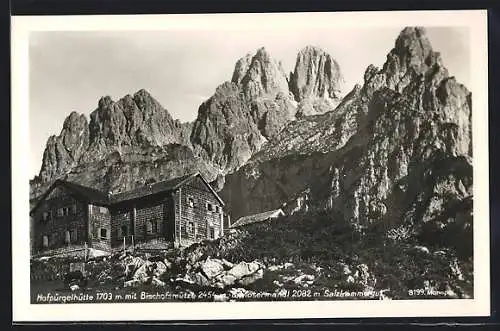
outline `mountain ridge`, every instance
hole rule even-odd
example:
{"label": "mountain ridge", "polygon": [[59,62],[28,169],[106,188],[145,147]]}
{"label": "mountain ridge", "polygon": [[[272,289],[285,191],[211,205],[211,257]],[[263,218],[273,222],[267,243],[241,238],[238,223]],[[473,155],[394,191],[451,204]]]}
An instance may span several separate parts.
{"label": "mountain ridge", "polygon": [[[202,168],[211,169],[204,172],[211,180],[239,168],[287,123],[296,119],[296,104],[295,97],[289,89],[289,81],[280,61],[275,60],[263,46],[253,53],[249,53],[237,61],[231,79],[219,85],[212,96],[200,104],[197,117],[194,121],[183,123],[174,119],[166,109],[144,89],[125,95],[116,101],[109,96],[102,96],[97,103],[97,108],[92,111],[89,117],[71,113],[67,118],[59,135],[54,135],[48,140],[39,174],[31,182],[33,198],[54,179],[64,177],[79,171],[84,171],[84,167],[103,163],[102,160],[113,160],[112,155],[144,154],[139,149],[151,149],[168,145],[184,145],[193,151],[193,157]],[[87,179],[82,184],[103,186]],[[107,167],[112,166],[104,162]]]}

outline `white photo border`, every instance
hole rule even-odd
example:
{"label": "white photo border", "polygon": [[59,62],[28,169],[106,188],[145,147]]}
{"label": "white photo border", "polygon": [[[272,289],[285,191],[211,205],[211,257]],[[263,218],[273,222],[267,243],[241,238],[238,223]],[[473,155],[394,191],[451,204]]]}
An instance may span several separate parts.
{"label": "white photo border", "polygon": [[[14,322],[49,321],[136,321],[264,319],[393,317],[421,317],[490,316],[490,252],[488,122],[488,79],[487,10],[437,11],[405,11],[369,12],[232,14],[145,15],[61,16],[15,16],[11,17],[12,120],[12,250],[13,318]],[[257,302],[185,303],[147,303],[31,304],[29,289],[30,280],[29,265],[29,152],[29,71],[28,42],[30,31],[131,31],[201,29],[231,29],[235,26],[251,29],[276,29],[297,28],[298,24],[305,29],[332,28],[371,28],[417,26],[468,27],[470,32],[471,83],[473,115],[473,132],[474,248],[474,299],[452,299],[371,301]]]}

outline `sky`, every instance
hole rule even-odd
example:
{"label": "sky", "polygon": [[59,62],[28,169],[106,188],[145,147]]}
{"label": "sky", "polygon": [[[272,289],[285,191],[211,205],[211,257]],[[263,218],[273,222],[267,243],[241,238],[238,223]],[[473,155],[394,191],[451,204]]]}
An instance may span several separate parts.
{"label": "sky", "polygon": [[[269,30],[215,30],[147,31],[128,32],[110,31],[57,31],[31,32],[29,39],[29,76],[30,176],[37,175],[40,169],[44,149],[48,136],[60,133],[65,118],[73,110],[88,115],[96,109],[99,98],[108,94],[115,100],[144,88],[168,110],[174,118],[184,121],[195,120],[199,105],[213,94],[218,85],[231,79],[236,61],[248,53],[254,53],[259,47],[265,47],[274,59],[282,62],[285,71],[293,71],[298,51],[308,45],[318,46],[330,54],[338,63],[345,81],[343,92],[348,93],[356,83],[362,84],[364,71],[369,64],[381,67],[402,28],[384,28],[300,30],[283,29]],[[434,27],[427,29],[427,35],[435,51],[440,52],[444,63],[450,73],[466,86],[470,84],[469,30],[465,28],[452,28]]]}

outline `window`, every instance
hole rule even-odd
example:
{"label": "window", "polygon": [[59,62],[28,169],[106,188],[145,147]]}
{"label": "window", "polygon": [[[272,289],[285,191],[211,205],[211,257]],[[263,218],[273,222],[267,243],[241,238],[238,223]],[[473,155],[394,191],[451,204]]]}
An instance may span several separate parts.
{"label": "window", "polygon": [[121,228],[121,236],[124,237],[128,236],[128,229],[127,225],[122,225]]}
{"label": "window", "polygon": [[99,212],[104,214],[107,213],[107,208],[105,207],[100,206],[99,208]]}
{"label": "window", "polygon": [[107,239],[107,229],[103,228],[101,228],[100,231],[99,236],[100,234],[100,239]]}
{"label": "window", "polygon": [[190,207],[194,207],[194,201],[193,197],[189,196],[191,197],[188,197],[188,204]]}
{"label": "window", "polygon": [[211,239],[215,239],[215,229],[214,227],[210,227],[209,230],[209,238]]}
{"label": "window", "polygon": [[189,233],[194,233],[195,231],[195,226],[194,222],[188,222],[187,227],[188,234]]}
{"label": "window", "polygon": [[44,247],[46,248],[49,247],[49,239],[47,235],[44,235],[42,239],[43,248]]}
{"label": "window", "polygon": [[72,207],[72,211],[73,215],[76,215],[77,213],[77,208],[76,204],[73,204]]}
{"label": "window", "polygon": [[50,211],[46,211],[44,212],[43,213],[42,220],[45,221],[45,222],[50,220],[51,218],[51,213]]}
{"label": "window", "polygon": [[146,230],[147,234],[153,234],[157,233],[157,225],[156,221],[147,221],[146,224]]}
{"label": "window", "polygon": [[57,209],[57,216],[60,217],[68,216],[70,213],[70,207],[62,207]]}
{"label": "window", "polygon": [[69,230],[65,232],[65,242],[66,244],[70,244],[71,242],[70,232]]}
{"label": "window", "polygon": [[206,204],[207,208],[207,210],[211,212],[212,210],[213,212],[213,205],[211,203],[207,202],[207,206]]}
{"label": "window", "polygon": [[220,210],[219,206],[215,206],[215,210],[217,214],[218,212],[219,214]]}

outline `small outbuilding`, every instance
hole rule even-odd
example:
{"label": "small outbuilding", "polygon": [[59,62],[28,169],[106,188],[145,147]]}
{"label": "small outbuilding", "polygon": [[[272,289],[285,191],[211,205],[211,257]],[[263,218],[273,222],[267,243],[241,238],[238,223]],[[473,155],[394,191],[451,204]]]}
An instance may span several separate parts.
{"label": "small outbuilding", "polygon": [[284,216],[285,214],[282,209],[275,209],[277,210],[273,210],[260,213],[246,216],[240,218],[234,223],[229,227],[231,228],[235,228],[255,223],[267,221],[269,220],[278,218],[280,216]]}

